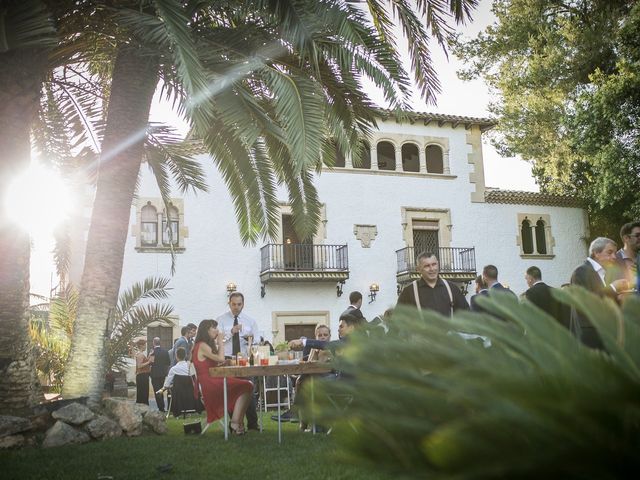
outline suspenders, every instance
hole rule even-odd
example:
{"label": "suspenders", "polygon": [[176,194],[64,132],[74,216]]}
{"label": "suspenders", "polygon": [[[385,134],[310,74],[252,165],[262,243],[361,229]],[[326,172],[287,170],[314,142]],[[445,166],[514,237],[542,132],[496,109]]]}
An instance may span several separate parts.
{"label": "suspenders", "polygon": [[[453,315],[454,307],[454,303],[451,288],[448,281],[444,279],[441,279],[445,286],[447,291],[450,302],[450,314]],[[412,282],[413,290],[416,306],[419,311],[421,310],[421,306],[419,297],[418,292],[417,280]]]}

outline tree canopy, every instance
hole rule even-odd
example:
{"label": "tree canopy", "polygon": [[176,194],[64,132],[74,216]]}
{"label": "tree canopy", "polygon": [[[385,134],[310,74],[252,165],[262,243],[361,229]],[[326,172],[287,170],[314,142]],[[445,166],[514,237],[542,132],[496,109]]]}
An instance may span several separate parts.
{"label": "tree canopy", "polygon": [[591,215],[593,232],[615,238],[620,224],[640,216],[640,155],[639,119],[640,109],[640,43],[638,35],[640,20],[640,5],[634,2],[619,0],[608,1],[496,0],[492,8],[498,21],[470,40],[458,39],[454,52],[468,63],[468,68],[459,74],[465,79],[483,77],[499,96],[490,109],[500,118],[493,141],[502,154],[518,154],[535,165],[533,171],[542,191],[574,195],[583,199]]}

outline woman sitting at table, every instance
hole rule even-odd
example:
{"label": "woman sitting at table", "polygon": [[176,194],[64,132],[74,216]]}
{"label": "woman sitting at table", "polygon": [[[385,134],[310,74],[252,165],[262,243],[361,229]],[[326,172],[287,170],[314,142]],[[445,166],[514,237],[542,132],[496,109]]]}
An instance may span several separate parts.
{"label": "woman sitting at table", "polygon": [[[207,416],[207,426],[216,420],[224,416],[224,406],[223,389],[224,381],[222,377],[210,377],[209,368],[224,365],[224,350],[223,335],[219,333],[216,320],[205,319],[201,321],[198,327],[192,354],[192,359],[197,375],[198,383],[200,387]],[[245,433],[243,420],[247,409],[250,403],[253,385],[250,381],[236,378],[227,378],[228,405],[231,415],[230,429],[237,435],[241,435]]]}

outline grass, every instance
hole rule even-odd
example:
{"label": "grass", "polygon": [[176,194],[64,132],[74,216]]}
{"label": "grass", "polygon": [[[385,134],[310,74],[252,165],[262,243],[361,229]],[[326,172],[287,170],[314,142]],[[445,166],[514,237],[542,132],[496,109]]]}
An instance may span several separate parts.
{"label": "grass", "polygon": [[[221,425],[216,422],[204,435],[186,436],[182,429],[183,420],[171,418],[168,422],[169,434],[162,436],[150,434],[139,437],[114,439],[80,445],[47,449],[29,448],[0,452],[0,477],[5,480],[14,479],[115,479],[198,479],[203,478],[228,479],[243,478],[260,480],[275,479],[383,479],[392,477],[341,461],[332,436],[299,432],[297,424],[283,423],[283,444],[277,444],[277,423],[271,420],[270,414],[263,417],[265,430],[261,433],[252,431],[241,437],[232,437],[225,443]],[[157,467],[172,464],[171,470],[163,474]]]}

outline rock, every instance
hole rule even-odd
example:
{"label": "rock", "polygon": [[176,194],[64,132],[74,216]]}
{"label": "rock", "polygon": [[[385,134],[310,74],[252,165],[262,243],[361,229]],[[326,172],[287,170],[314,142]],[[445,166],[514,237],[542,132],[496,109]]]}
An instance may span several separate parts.
{"label": "rock", "polygon": [[29,419],[7,415],[0,415],[0,437],[9,436],[18,433],[26,431],[31,429],[32,427],[31,421]]}
{"label": "rock", "polygon": [[134,406],[135,410],[143,416],[152,411],[148,405],[139,403],[135,403]]}
{"label": "rock", "polygon": [[59,420],[55,423],[53,427],[47,431],[45,439],[42,445],[45,448],[55,447],[64,445],[85,443],[90,441],[90,436],[83,431],[78,430],[71,426]]}
{"label": "rock", "polygon": [[143,417],[143,423],[151,427],[155,433],[160,434],[165,434],[168,432],[168,428],[166,424],[165,414],[161,412],[157,411],[150,411]]}
{"label": "rock", "polygon": [[143,417],[139,410],[134,403],[130,402],[125,399],[117,398],[104,398],[103,403],[105,411],[111,418],[115,419],[118,424],[125,432],[129,436],[136,436],[142,434],[142,423]]}
{"label": "rock", "polygon": [[94,439],[102,439],[118,437],[122,436],[122,429],[115,421],[105,416],[99,415],[88,423],[85,428]]}
{"label": "rock", "polygon": [[8,436],[0,437],[0,449],[6,449],[11,448],[20,447],[24,446],[25,442],[25,437],[22,435],[10,435]]}
{"label": "rock", "polygon": [[41,431],[43,432],[49,429],[53,425],[55,421],[51,416],[46,410],[38,414],[33,415],[29,418],[31,422],[32,428],[35,431]]}
{"label": "rock", "polygon": [[95,416],[94,412],[86,406],[78,403],[72,403],[57,410],[52,413],[52,417],[58,420],[62,420],[66,423],[74,425],[80,425],[88,421],[92,420]]}

